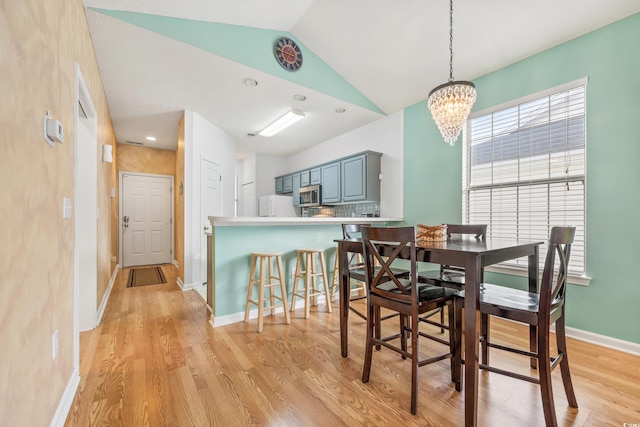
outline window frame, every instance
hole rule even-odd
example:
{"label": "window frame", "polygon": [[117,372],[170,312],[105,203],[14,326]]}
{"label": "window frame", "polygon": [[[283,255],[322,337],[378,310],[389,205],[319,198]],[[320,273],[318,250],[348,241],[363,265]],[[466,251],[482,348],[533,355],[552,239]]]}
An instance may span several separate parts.
{"label": "window frame", "polygon": [[[477,187],[470,186],[471,180],[471,166],[470,162],[471,146],[469,139],[469,128],[473,119],[495,113],[503,110],[521,105],[579,87],[584,85],[584,160],[584,169],[582,177],[583,187],[583,222],[584,236],[583,259],[583,271],[579,273],[574,271],[568,273],[568,281],[573,284],[584,285],[589,285],[591,278],[586,275],[587,269],[587,186],[587,123],[587,92],[588,78],[584,77],[573,81],[515,99],[510,101],[483,109],[472,113],[467,120],[463,129],[462,184],[462,202],[463,210],[462,215],[464,223],[468,223],[470,214],[468,206],[470,192],[478,187],[499,188],[499,184],[482,185]],[[485,269],[489,271],[519,276],[528,276],[527,269],[523,266],[498,264]],[[544,183],[552,183],[554,178],[540,180]],[[527,182],[519,178],[518,183]],[[541,254],[541,261],[543,261],[545,254]],[[490,231],[492,224],[488,224]],[[539,271],[542,271],[542,264]]]}

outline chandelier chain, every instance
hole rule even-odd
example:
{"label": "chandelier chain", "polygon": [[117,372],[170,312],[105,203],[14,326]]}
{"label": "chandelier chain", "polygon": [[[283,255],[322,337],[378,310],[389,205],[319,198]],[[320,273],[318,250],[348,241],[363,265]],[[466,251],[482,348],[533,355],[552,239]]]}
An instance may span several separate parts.
{"label": "chandelier chain", "polygon": [[454,80],[453,75],[453,0],[450,0],[450,75],[449,82],[452,82]]}

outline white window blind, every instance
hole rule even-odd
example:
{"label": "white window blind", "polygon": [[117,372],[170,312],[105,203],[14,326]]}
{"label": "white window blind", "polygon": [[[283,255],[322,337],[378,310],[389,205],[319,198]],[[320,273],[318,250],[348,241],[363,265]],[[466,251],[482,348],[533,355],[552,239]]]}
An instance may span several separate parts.
{"label": "white window blind", "polygon": [[[585,82],[578,86],[567,88],[505,107],[497,107],[495,111],[483,112],[469,119],[463,132],[463,222],[488,224],[488,237],[548,241],[551,226],[576,225],[576,233],[569,265],[569,273],[583,275],[585,271],[585,143]],[[504,264],[526,268],[527,259],[518,259]],[[540,247],[540,262],[543,267],[547,246]]]}

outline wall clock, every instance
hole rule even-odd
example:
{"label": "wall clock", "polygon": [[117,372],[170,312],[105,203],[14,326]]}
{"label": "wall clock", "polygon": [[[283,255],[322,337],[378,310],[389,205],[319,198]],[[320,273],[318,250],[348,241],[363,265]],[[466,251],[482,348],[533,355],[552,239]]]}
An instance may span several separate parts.
{"label": "wall clock", "polygon": [[300,48],[294,41],[287,37],[279,37],[274,44],[274,54],[276,59],[281,66],[288,71],[296,71],[300,69],[302,65],[303,59],[302,53]]}

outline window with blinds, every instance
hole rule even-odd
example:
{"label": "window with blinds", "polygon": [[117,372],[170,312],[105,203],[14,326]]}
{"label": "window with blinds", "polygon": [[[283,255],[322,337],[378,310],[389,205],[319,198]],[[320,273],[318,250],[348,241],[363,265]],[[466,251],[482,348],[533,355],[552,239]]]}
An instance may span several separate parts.
{"label": "window with blinds", "polygon": [[[488,237],[548,241],[551,226],[573,225],[577,228],[569,265],[571,274],[583,275],[585,271],[585,142],[585,97],[586,81],[580,81],[566,87],[554,90],[470,116],[463,133],[463,222],[488,224]],[[510,261],[506,265],[527,268],[527,259]],[[540,261],[542,269],[547,248],[544,244],[540,249]]]}

